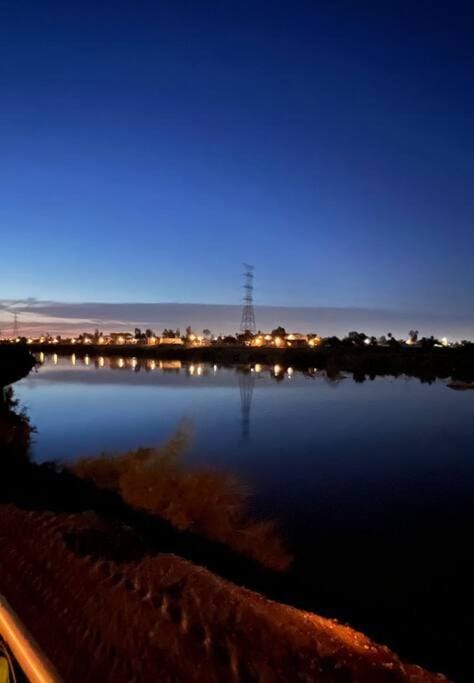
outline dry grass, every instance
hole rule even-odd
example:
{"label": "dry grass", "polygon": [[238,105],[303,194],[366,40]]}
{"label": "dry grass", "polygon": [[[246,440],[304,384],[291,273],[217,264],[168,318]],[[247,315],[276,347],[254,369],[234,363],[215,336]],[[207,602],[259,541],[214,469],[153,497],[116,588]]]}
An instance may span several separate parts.
{"label": "dry grass", "polygon": [[170,440],[159,448],[142,448],[118,455],[104,454],[98,457],[81,459],[72,468],[76,475],[94,482],[97,487],[116,490],[128,504],[136,508],[144,509],[167,520],[177,529],[191,531],[223,544],[273,570],[284,571],[289,567],[291,560],[272,521],[255,521],[249,517],[249,492],[240,480],[231,474],[209,468],[190,468],[184,461],[183,456],[189,441],[189,427],[183,424]]}

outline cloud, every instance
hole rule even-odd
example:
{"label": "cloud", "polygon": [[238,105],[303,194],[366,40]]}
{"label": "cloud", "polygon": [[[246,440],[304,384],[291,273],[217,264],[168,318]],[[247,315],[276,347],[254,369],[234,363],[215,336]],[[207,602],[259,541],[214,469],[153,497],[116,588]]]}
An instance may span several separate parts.
{"label": "cloud", "polygon": [[[118,331],[149,327],[159,332],[168,327],[184,329],[189,324],[196,332],[208,327],[214,333],[234,333],[239,329],[241,306],[233,305],[158,303],[68,303],[28,299],[20,301],[0,301],[0,325],[6,334],[13,324],[12,310],[17,312],[21,332],[25,334],[48,332],[55,334],[64,334],[81,330],[89,331],[97,327],[106,331]],[[405,336],[410,328],[416,328],[423,335],[447,336],[452,339],[474,338],[474,325],[471,320],[447,315],[437,315],[357,308],[256,306],[257,327],[262,330],[269,330],[281,324],[291,331],[313,331],[323,335],[343,335],[353,329],[376,335],[385,334],[389,331],[398,336]]]}

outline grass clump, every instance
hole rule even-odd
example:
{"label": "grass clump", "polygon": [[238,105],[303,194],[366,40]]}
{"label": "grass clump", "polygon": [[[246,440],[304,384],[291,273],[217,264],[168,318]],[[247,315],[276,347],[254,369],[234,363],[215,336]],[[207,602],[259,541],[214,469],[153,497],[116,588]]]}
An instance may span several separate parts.
{"label": "grass clump", "polygon": [[117,491],[126,503],[136,508],[143,509],[168,521],[177,529],[194,532],[214,541],[220,542],[235,551],[255,560],[267,568],[279,571],[285,571],[291,563],[291,558],[286,550],[273,521],[267,520],[256,521],[249,516],[249,493],[247,488],[235,475],[206,467],[192,468],[186,465],[183,456],[189,442],[190,428],[184,423],[163,446],[156,448],[140,448],[121,454],[103,454],[98,457],[80,459],[73,467],[74,474],[93,482],[97,487]]}

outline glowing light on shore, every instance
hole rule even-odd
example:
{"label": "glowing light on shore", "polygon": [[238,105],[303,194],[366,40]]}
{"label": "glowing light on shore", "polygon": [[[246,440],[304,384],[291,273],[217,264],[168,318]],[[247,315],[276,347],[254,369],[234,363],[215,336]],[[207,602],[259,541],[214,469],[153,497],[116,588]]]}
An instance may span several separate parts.
{"label": "glowing light on shore", "polygon": [[447,337],[442,337],[441,342],[442,346],[447,347],[449,344]]}

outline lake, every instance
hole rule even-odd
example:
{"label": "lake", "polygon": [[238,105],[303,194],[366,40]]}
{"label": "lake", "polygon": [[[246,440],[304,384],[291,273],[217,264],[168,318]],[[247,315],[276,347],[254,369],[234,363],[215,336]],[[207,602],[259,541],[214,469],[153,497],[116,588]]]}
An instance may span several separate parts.
{"label": "lake", "polygon": [[474,623],[472,612],[472,564],[469,547],[474,525],[474,392],[453,392],[443,380],[429,384],[405,377],[378,377],[361,383],[342,376],[331,379],[313,367],[305,373],[279,367],[221,368],[217,366],[116,358],[43,357],[43,366],[15,386],[15,393],[36,428],[32,456],[37,461],[71,462],[79,457],[162,444],[185,419],[190,426],[191,440],[187,457],[190,466],[208,465],[234,473],[251,488],[254,514],[275,519],[294,557],[294,565],[277,597],[347,622],[414,661],[463,681]]}

